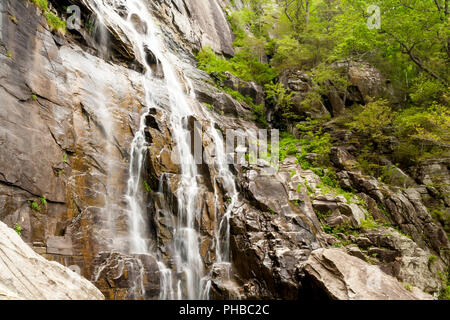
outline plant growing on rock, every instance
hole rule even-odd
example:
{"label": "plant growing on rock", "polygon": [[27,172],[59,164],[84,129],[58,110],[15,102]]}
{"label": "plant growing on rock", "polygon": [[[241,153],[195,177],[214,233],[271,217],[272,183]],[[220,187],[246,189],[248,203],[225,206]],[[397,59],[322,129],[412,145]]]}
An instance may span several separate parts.
{"label": "plant growing on rock", "polygon": [[21,227],[19,223],[16,223],[14,227],[15,232],[20,236],[21,236],[22,227]]}
{"label": "plant growing on rock", "polygon": [[45,12],[46,11],[49,9],[48,5],[48,1],[46,0],[31,0],[31,2],[35,3],[41,10]]}
{"label": "plant growing on rock", "polygon": [[143,183],[144,188],[147,192],[151,192],[152,190],[152,189],[147,181],[144,180]]}
{"label": "plant growing on rock", "polygon": [[56,31],[61,34],[64,35],[66,32],[67,31],[66,22],[62,20],[57,16],[51,12],[47,12],[45,15],[50,31]]}
{"label": "plant growing on rock", "polygon": [[31,209],[39,212],[41,211],[41,207],[37,201],[28,201],[28,202],[30,205]]}
{"label": "plant growing on rock", "polygon": [[359,114],[354,117],[353,121],[348,124],[350,129],[366,136],[376,143],[381,145],[387,138],[386,131],[393,122],[394,118],[394,114],[392,110],[389,106],[388,101],[382,99],[370,103],[366,106],[363,109]]}

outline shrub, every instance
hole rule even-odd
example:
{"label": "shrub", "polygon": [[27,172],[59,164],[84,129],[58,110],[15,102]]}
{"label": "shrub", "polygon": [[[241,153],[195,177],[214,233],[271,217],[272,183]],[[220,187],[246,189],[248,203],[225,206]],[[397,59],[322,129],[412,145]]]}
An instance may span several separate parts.
{"label": "shrub", "polygon": [[217,56],[210,47],[204,47],[196,56],[198,63],[198,68],[209,73],[216,73],[220,74],[225,72],[229,72],[245,81],[254,81],[260,84],[264,84],[269,82],[274,79],[276,75],[273,69],[267,64],[259,62],[251,53],[243,51],[237,53],[234,57],[229,60],[224,59]]}
{"label": "shrub", "polygon": [[290,134],[286,132],[282,132],[280,136],[279,149],[279,153],[280,161],[283,162],[288,155],[296,155],[298,152],[298,146],[300,142],[299,140],[295,138]]}
{"label": "shrub", "polygon": [[267,101],[268,101],[275,105],[276,109],[282,110],[282,115],[284,119],[288,120],[297,120],[300,118],[292,112],[292,108],[293,104],[292,98],[293,92],[289,93],[287,91],[284,87],[283,84],[278,82],[276,83],[271,82],[271,83],[265,85],[265,93]]}
{"label": "shrub", "polygon": [[348,124],[349,128],[354,131],[358,132],[369,137],[372,140],[377,143],[381,143],[385,141],[386,137],[385,133],[387,128],[393,123],[394,114],[388,104],[388,101],[383,99],[373,102],[369,103],[364,107],[363,111],[354,117],[353,121]]}

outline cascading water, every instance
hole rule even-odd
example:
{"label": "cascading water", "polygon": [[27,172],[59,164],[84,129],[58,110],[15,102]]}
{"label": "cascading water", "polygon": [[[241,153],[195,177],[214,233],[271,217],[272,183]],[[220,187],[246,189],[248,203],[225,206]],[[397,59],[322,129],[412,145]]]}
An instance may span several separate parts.
{"label": "cascading water", "polygon": [[[118,1],[94,0],[93,11],[113,28],[119,28],[135,46],[135,50],[145,67],[144,81],[146,109],[141,118],[139,131],[135,135],[131,146],[128,188],[126,196],[128,204],[129,254],[152,254],[147,215],[143,207],[143,169],[148,147],[145,137],[145,118],[149,115],[150,107],[160,105],[152,97],[152,86],[156,79],[154,68],[146,57],[149,52],[153,55],[151,61],[159,62],[164,76],[165,88],[168,93],[170,110],[166,110],[170,115],[171,132],[179,155],[181,174],[176,194],[177,202],[177,219],[173,226],[173,260],[176,267],[176,277],[172,274],[172,270],[166,267],[162,261],[158,261],[161,283],[160,299],[205,299],[209,298],[210,283],[205,276],[203,264],[199,248],[199,234],[196,229],[196,221],[201,214],[198,198],[199,191],[197,166],[191,151],[191,134],[189,128],[189,117],[194,115],[187,98],[170,59],[171,53],[164,49],[151,15],[148,10],[145,1],[139,0]],[[229,265],[229,217],[237,196],[232,174],[227,167],[223,141],[215,129],[213,121],[211,133],[216,147],[218,172],[221,176],[223,185],[232,199],[223,218],[217,224],[215,232],[217,264]],[[216,208],[218,207],[218,192],[215,186]],[[159,195],[164,196],[161,184]]]}

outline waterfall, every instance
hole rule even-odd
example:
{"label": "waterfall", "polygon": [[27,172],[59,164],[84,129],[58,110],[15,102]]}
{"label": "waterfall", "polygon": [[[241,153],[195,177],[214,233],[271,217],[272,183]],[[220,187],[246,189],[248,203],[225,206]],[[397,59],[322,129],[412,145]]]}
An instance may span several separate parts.
{"label": "waterfall", "polygon": [[[159,260],[161,299],[208,299],[211,285],[205,273],[199,245],[200,239],[199,233],[196,229],[196,222],[201,216],[201,209],[198,203],[199,188],[197,166],[191,151],[191,136],[189,128],[189,117],[194,115],[180,81],[174,69],[170,52],[164,48],[158,30],[144,0],[113,1],[103,0],[94,0],[92,10],[112,28],[119,28],[133,44],[140,61],[145,66],[144,83],[146,108],[141,116],[139,129],[136,133],[131,145],[128,187],[126,195],[128,210],[129,254],[155,254],[151,249],[147,214],[144,208],[143,185],[142,174],[148,146],[145,137],[145,118],[149,115],[150,107],[159,105],[152,93],[152,86],[158,77],[149,61],[156,62],[162,69],[165,88],[168,92],[170,109],[165,111],[169,112],[170,128],[180,161],[180,179],[176,193],[178,212],[176,222],[168,221],[173,224],[173,261],[176,268],[176,275]],[[229,252],[229,217],[237,195],[232,174],[227,167],[223,140],[214,128],[214,123],[211,117],[211,132],[216,148],[218,171],[221,176],[224,187],[232,199],[221,221],[216,221],[215,239],[216,245],[217,264],[230,265]],[[161,180],[158,195],[164,196]],[[216,185],[216,213],[218,204],[217,200],[218,192]],[[151,59],[147,59],[149,53],[153,54]]]}

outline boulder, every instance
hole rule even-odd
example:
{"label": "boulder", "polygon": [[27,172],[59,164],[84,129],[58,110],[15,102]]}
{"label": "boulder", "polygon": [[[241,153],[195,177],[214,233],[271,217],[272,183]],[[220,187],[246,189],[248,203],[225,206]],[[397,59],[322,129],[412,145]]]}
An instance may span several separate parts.
{"label": "boulder", "polygon": [[413,300],[432,299],[432,296],[426,294],[415,288],[410,292],[396,279],[384,273],[376,266],[370,265],[358,258],[350,255],[341,250],[336,248],[328,249],[321,248],[313,251],[303,267],[307,281],[316,286],[322,288],[324,292],[329,298],[339,300]]}
{"label": "boulder", "polygon": [[0,222],[0,299],[13,300],[19,299],[34,300],[100,300],[104,298],[100,291],[91,283],[75,272],[73,270],[79,270],[79,267],[73,266],[72,270],[58,263],[53,261],[49,261],[44,258],[31,249],[20,237],[14,230],[9,228],[2,222]]}

